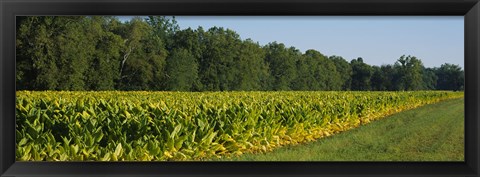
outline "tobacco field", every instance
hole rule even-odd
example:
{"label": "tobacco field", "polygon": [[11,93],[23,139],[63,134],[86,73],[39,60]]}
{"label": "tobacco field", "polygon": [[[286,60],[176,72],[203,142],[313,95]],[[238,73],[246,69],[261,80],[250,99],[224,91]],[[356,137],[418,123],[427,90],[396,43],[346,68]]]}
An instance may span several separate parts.
{"label": "tobacco field", "polygon": [[464,92],[438,91],[379,92],[363,91],[305,91],[231,92],[158,92],[136,91],[16,91],[16,160],[21,161],[137,161],[208,160],[214,158],[226,158],[247,153],[258,153],[270,151],[280,146],[300,144],[348,130],[395,113],[444,100],[463,97]]}

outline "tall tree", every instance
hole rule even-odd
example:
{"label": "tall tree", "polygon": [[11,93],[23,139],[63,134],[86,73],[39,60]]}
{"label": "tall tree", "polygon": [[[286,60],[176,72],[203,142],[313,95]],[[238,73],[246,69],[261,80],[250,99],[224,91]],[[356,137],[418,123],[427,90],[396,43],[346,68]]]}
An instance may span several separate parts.
{"label": "tall tree", "polygon": [[235,57],[236,67],[240,72],[238,72],[235,81],[235,90],[265,90],[267,80],[269,76],[268,67],[264,60],[265,56],[265,52],[258,43],[256,43],[249,39],[243,41],[239,47],[239,51],[238,56]]}
{"label": "tall tree", "polygon": [[370,82],[371,86],[371,90],[377,91],[386,90],[385,86],[383,85],[384,81],[384,76],[380,67],[376,66],[372,66],[372,71],[373,71]]}
{"label": "tall tree", "polygon": [[437,77],[438,77],[437,84],[437,89],[440,90],[459,90],[463,89],[464,81],[464,73],[461,68],[457,65],[447,63],[440,65],[440,68],[436,68],[435,72]]}
{"label": "tall tree", "polygon": [[315,50],[308,50],[303,54],[294,47],[287,48],[284,44],[275,42],[262,46],[250,39],[242,40],[235,31],[218,27],[214,27],[205,32],[201,26],[196,31],[189,28],[181,30],[173,17],[155,16],[144,18],[137,17],[127,22],[121,22],[116,17],[94,16],[70,17],[39,16],[35,17],[18,17],[16,39],[16,85],[19,90],[165,90],[200,91],[255,90],[426,90],[438,89],[443,90],[462,90],[464,85],[464,71],[457,65],[445,64],[438,68],[425,68],[420,60],[413,56],[402,56],[392,65],[371,66],[363,62],[361,57],[348,62],[340,56],[326,56]]}
{"label": "tall tree", "polygon": [[162,90],[164,87],[164,69],[167,52],[161,38],[157,34],[153,32],[152,27],[141,18],[135,18],[126,24],[122,32],[125,40],[125,48],[123,54],[123,58],[120,69],[121,79],[119,88],[123,90],[144,90],[148,89],[153,90]]}
{"label": "tall tree", "polygon": [[[17,45],[18,67],[19,71],[17,75],[20,84],[28,82],[33,89],[40,90],[81,90],[85,89],[84,75],[88,68],[88,64],[95,49],[91,39],[86,30],[85,25],[87,21],[87,17],[66,17],[44,16],[42,17],[26,17],[19,26],[19,32],[17,35]],[[28,78],[29,81],[21,81]]]}
{"label": "tall tree", "polygon": [[394,67],[393,65],[383,65],[379,68],[381,69],[382,79],[382,90],[393,91],[397,90],[396,89],[396,84],[398,80],[397,76],[397,72]]}
{"label": "tall tree", "polygon": [[189,51],[185,49],[180,48],[178,49],[174,49],[171,53],[167,60],[166,72],[167,76],[166,83],[166,89],[176,91],[191,91],[193,86],[195,82],[198,78],[198,65],[195,58]]}
{"label": "tall tree", "polygon": [[54,57],[59,70],[56,78],[62,82],[58,82],[56,89],[63,90],[83,90],[85,85],[84,78],[84,74],[88,68],[88,64],[92,58],[90,57],[94,50],[91,39],[91,35],[85,37],[86,34],[82,26],[85,21],[83,17],[72,17],[68,18],[55,18],[54,21],[56,24],[58,32],[54,37],[55,43],[57,46],[57,53]]}
{"label": "tall tree", "polygon": [[[315,85],[319,83],[316,82],[311,82],[315,80],[314,74],[314,70],[312,69],[313,65],[311,63],[316,61],[312,61],[311,57],[307,57],[303,56],[297,60],[296,65],[296,74],[297,78],[293,81],[292,89],[295,90],[312,90],[312,88],[317,87],[319,87]],[[315,65],[315,67],[318,63],[318,60]]]}
{"label": "tall tree", "polygon": [[423,82],[423,89],[426,90],[435,90],[436,88],[437,80],[438,78],[435,73],[435,70],[431,68],[423,68],[422,78]]}
{"label": "tall tree", "polygon": [[268,44],[264,47],[266,52],[266,62],[268,63],[270,70],[270,75],[271,77],[269,82],[270,88],[269,90],[291,90],[292,83],[296,77],[296,61],[301,57],[301,53],[296,49],[292,47],[287,49],[284,44],[280,43],[273,42]]}
{"label": "tall tree", "polygon": [[90,36],[89,39],[94,42],[95,51],[89,64],[89,68],[85,74],[85,78],[86,90],[115,90],[116,81],[120,78],[120,73],[121,53],[124,46],[123,40],[121,36],[113,32],[118,26],[120,22],[115,17],[95,16],[87,23],[87,32],[86,36]]}
{"label": "tall tree", "polygon": [[44,16],[37,16],[33,17],[17,17],[16,50],[16,73],[17,89],[24,90],[22,89],[35,90],[57,90],[58,81],[57,77],[59,68],[57,67],[56,60],[57,49],[55,38],[59,30],[56,30],[54,25],[55,21],[54,17]]}
{"label": "tall tree", "polygon": [[175,33],[180,30],[180,28],[174,16],[149,16],[144,20],[152,27],[152,31],[157,38],[162,41],[167,50],[171,51],[173,50],[174,42],[175,42],[173,38],[174,38]]}
{"label": "tall tree", "polygon": [[341,86],[341,90],[350,90],[351,85],[352,69],[349,63],[343,58],[339,56],[330,56],[329,59],[332,60],[336,67],[336,71],[338,72],[340,76]]}
{"label": "tall tree", "polygon": [[[186,50],[195,58],[195,61],[197,64],[198,71],[203,55],[203,52],[205,49],[204,41],[202,41],[202,36],[203,38],[205,31],[204,33],[203,28],[199,27],[197,30],[193,30],[190,28],[185,29],[174,32],[173,41],[171,45],[172,49],[177,49],[182,48]],[[199,78],[195,80],[193,85],[191,89],[193,91],[201,91],[203,90],[203,86]],[[200,74],[198,74],[198,77],[200,77]]]}
{"label": "tall tree", "polygon": [[352,76],[351,89],[354,90],[359,91],[363,91],[370,90],[370,78],[373,73],[371,66],[363,62],[363,59],[360,57],[356,59],[353,59],[350,63],[350,64],[352,68]]}
{"label": "tall tree", "polygon": [[340,74],[336,70],[335,63],[319,52],[311,49],[307,50],[301,59],[297,61],[297,77],[294,82],[295,84],[291,87],[296,90],[337,90],[341,89],[342,83]]}
{"label": "tall tree", "polygon": [[422,89],[423,81],[422,75],[423,65],[421,61],[414,56],[408,56],[402,55],[397,61],[395,64],[395,68],[396,68],[399,75],[397,76],[400,78],[399,83],[400,81],[398,89],[401,90],[418,90]]}
{"label": "tall tree", "polygon": [[314,73],[316,81],[322,82],[324,86],[314,90],[339,90],[341,89],[343,84],[342,81],[340,73],[337,70],[336,65],[333,61],[328,59],[328,57],[317,51],[310,49],[312,50],[306,50],[305,55],[310,56],[318,60],[320,60],[319,61],[316,72]]}
{"label": "tall tree", "polygon": [[202,35],[202,39],[205,43],[205,49],[201,58],[199,69],[201,74],[200,77],[204,89],[212,91],[221,91],[234,90],[237,86],[235,81],[237,78],[239,72],[236,57],[239,53],[239,48],[241,41],[238,34],[231,30],[216,27],[212,27]]}

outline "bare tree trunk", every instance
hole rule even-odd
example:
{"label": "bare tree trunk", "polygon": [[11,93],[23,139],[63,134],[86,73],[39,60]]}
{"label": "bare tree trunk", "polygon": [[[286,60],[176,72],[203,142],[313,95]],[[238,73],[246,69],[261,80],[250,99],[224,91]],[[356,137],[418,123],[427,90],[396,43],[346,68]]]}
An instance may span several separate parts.
{"label": "bare tree trunk", "polygon": [[129,47],[129,49],[127,53],[123,56],[123,59],[121,65],[120,74],[121,78],[123,78],[122,75],[123,70],[124,66],[125,63],[131,53],[133,49],[132,47]]}

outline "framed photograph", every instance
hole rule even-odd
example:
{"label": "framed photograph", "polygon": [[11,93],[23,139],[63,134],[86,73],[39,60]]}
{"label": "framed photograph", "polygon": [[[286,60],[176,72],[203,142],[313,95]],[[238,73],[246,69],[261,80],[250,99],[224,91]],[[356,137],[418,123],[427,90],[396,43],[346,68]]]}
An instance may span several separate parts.
{"label": "framed photograph", "polygon": [[1,0],[0,5],[1,16],[0,103],[0,176],[329,176],[479,176],[479,136],[478,105],[480,6],[478,0],[422,0],[414,1],[398,0],[370,1],[290,0],[204,1],[184,0],[174,1],[152,0],[139,1],[123,0],[101,1],[57,1]]}

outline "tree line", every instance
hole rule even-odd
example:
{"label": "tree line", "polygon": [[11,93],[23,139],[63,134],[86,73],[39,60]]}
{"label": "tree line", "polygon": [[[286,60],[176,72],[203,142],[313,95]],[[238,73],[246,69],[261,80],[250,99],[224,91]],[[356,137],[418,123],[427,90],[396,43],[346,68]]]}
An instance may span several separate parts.
{"label": "tree line", "polygon": [[429,68],[423,66],[422,61],[414,56],[401,56],[394,64],[375,66],[364,63],[362,58],[353,59],[349,62],[340,56],[327,56],[315,50],[308,50],[303,53],[294,47],[288,47],[281,43],[272,42],[262,46],[250,39],[242,40],[234,30],[215,27],[205,30],[201,27],[194,29],[189,28],[181,30],[174,17],[152,16],[145,18],[136,17],[124,23],[115,17],[99,16],[36,16],[34,17],[17,17],[16,50],[16,90],[155,90],[188,91],[281,90],[355,90],[370,91],[433,90],[462,90],[464,85],[464,71],[457,65],[445,63],[439,67]]}

